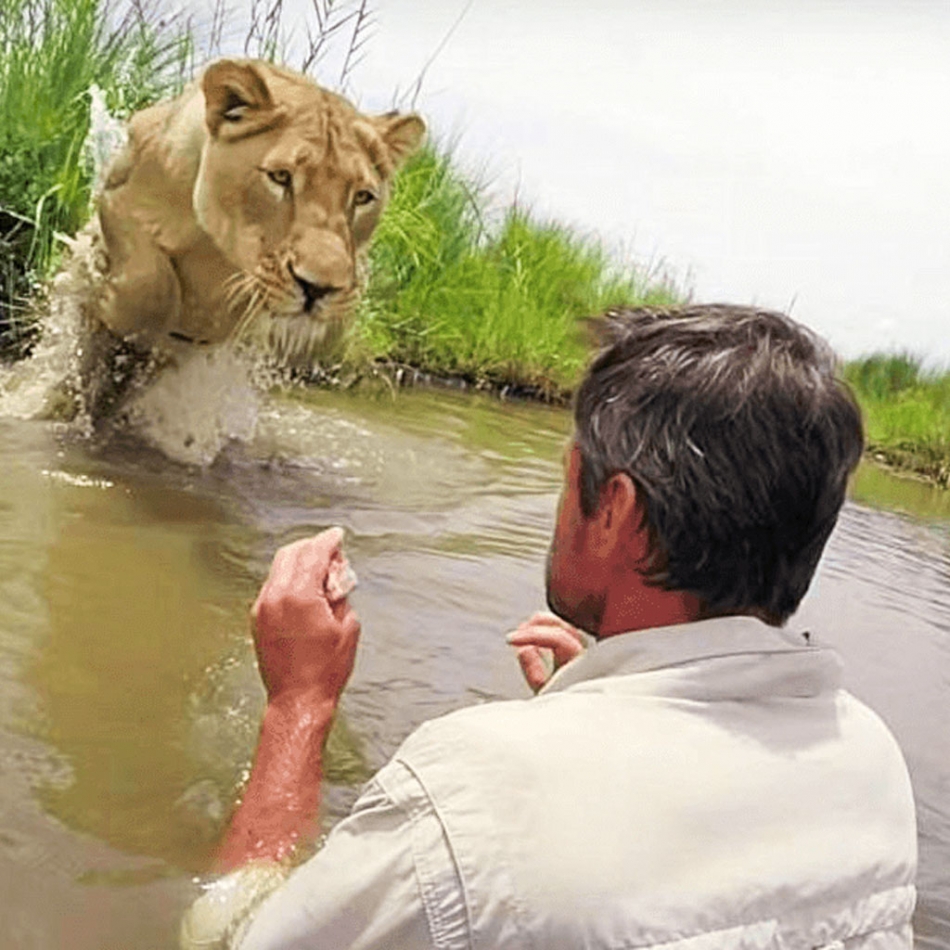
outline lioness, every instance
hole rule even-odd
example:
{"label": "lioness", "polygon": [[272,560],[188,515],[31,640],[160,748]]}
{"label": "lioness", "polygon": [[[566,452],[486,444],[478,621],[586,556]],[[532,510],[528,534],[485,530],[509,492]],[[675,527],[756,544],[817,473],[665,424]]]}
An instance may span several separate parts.
{"label": "lioness", "polygon": [[320,87],[302,75],[263,62],[223,60],[208,66],[201,79],[177,98],[150,107],[131,117],[128,145],[109,167],[97,208],[106,255],[105,273],[93,306],[93,317],[137,349],[152,349],[170,341],[219,343],[262,314],[270,317],[271,331],[286,348],[310,350],[341,324],[359,293],[360,260],[385,204],[394,169],[419,145],[426,127],[416,114],[363,115],[342,97]]}

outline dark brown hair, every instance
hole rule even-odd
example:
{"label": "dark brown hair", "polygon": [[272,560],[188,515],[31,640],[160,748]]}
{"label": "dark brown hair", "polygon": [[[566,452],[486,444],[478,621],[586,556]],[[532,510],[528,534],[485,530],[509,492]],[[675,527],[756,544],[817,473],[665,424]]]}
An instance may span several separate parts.
{"label": "dark brown hair", "polygon": [[616,310],[597,321],[603,345],[575,396],[576,439],[581,453],[581,506],[588,517],[597,509],[601,487],[612,474],[626,471],[644,497],[656,555],[648,576],[658,585],[697,594],[709,614],[755,612],[776,625],[784,622],[803,598],[845,497],[847,481],[862,454],[863,436],[860,412],[849,390],[837,377],[835,355],[823,340],[782,313],[727,305],[695,305],[673,310]]}

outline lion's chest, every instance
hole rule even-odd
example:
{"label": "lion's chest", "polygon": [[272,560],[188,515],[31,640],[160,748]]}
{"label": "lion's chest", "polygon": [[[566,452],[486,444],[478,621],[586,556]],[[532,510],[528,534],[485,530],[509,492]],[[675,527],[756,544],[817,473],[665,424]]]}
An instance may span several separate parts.
{"label": "lion's chest", "polygon": [[172,256],[172,263],[180,282],[182,296],[179,319],[169,326],[169,332],[196,342],[218,343],[228,338],[237,323],[240,313],[228,306],[228,292],[238,271],[221,253],[209,238],[203,238],[184,252]]}

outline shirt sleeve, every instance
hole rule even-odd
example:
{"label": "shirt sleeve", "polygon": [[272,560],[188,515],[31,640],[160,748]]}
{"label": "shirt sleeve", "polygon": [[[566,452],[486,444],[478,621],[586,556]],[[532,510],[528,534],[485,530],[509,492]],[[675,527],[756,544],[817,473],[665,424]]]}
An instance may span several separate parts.
{"label": "shirt sleeve", "polygon": [[239,950],[394,950],[470,950],[471,940],[462,885],[442,823],[422,785],[406,765],[395,760],[382,769],[363,791],[351,814],[332,830],[323,848],[262,902],[239,944]]}

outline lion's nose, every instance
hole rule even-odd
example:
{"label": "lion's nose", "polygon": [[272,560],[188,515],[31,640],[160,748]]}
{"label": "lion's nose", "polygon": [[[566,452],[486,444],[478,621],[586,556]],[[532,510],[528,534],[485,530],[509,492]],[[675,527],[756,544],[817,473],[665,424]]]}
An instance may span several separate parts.
{"label": "lion's nose", "polygon": [[289,266],[290,273],[294,280],[301,289],[304,295],[304,312],[309,313],[311,312],[315,304],[338,288],[330,285],[319,284],[308,280],[302,277],[295,272],[292,266]]}

